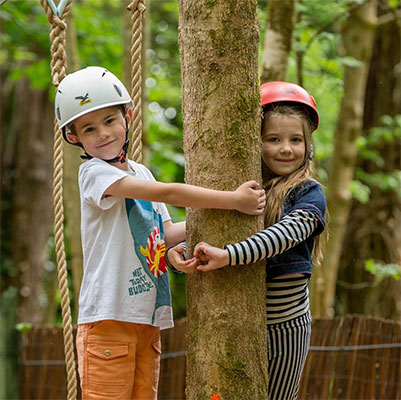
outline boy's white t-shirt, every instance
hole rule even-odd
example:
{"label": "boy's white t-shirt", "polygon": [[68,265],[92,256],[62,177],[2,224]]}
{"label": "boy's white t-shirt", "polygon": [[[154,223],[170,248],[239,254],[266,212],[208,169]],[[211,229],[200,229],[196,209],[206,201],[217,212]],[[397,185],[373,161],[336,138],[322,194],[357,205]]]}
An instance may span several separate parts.
{"label": "boy's white t-shirt", "polygon": [[173,319],[167,266],[164,259],[165,247],[163,223],[170,218],[165,204],[141,200],[120,198],[113,196],[103,198],[103,194],[110,185],[128,175],[148,180],[155,180],[150,171],[142,165],[127,159],[133,172],[130,173],[117,168],[100,159],[94,158],[80,165],[79,174],[79,183],[81,202],[81,229],[83,253],[83,277],[80,294],[78,324],[87,323],[107,319],[152,325],[165,329],[173,326]]}

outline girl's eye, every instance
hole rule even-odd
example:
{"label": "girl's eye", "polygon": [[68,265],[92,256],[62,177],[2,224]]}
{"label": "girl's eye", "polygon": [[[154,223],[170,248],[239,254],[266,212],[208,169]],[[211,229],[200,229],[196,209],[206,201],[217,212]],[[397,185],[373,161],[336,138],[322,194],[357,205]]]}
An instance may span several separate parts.
{"label": "girl's eye", "polygon": [[265,140],[265,141],[270,143],[274,143],[278,142],[279,139],[275,137],[270,137]]}
{"label": "girl's eye", "polygon": [[299,143],[303,142],[303,139],[299,137],[296,137],[291,140],[295,143]]}

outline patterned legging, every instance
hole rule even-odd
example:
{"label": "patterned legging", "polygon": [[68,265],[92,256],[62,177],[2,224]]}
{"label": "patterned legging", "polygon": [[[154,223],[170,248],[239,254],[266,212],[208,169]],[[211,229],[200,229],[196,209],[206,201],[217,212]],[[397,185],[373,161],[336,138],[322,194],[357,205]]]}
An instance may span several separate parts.
{"label": "patterned legging", "polygon": [[[267,331],[268,329],[268,362],[269,386],[268,388],[269,400],[293,400],[297,398],[298,391],[302,372],[309,349],[310,345],[311,329],[311,317],[309,309],[309,301],[305,301],[305,297],[303,297],[302,308],[305,312],[301,315],[283,317],[289,309],[288,304],[294,309],[294,305],[299,299],[301,292],[308,295],[307,282],[297,286],[297,289],[285,296],[280,296],[280,300],[274,302],[274,308],[278,309],[287,310],[281,316],[280,322],[276,323],[272,323],[268,320]],[[268,310],[272,300],[268,300]],[[279,317],[276,312],[275,317]],[[301,287],[303,284],[305,289]]]}

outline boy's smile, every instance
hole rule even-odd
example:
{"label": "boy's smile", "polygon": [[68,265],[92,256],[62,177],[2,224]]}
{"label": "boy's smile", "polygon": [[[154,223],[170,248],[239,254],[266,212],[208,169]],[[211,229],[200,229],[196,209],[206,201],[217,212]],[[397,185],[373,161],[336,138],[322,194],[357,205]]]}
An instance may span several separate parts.
{"label": "boy's smile", "polygon": [[269,169],[276,174],[283,176],[290,174],[301,166],[305,158],[305,141],[302,123],[300,119],[294,116],[289,116],[280,115],[276,116],[272,116],[265,122],[262,139],[263,140],[262,149],[262,158]]}
{"label": "boy's smile", "polygon": [[130,114],[126,116],[127,120],[125,120],[120,107],[114,106],[93,111],[78,118],[74,123],[76,135],[70,133],[68,137],[73,143],[80,142],[85,150],[90,156],[106,160],[112,159],[120,154],[123,146],[126,140],[126,130],[130,122]]}

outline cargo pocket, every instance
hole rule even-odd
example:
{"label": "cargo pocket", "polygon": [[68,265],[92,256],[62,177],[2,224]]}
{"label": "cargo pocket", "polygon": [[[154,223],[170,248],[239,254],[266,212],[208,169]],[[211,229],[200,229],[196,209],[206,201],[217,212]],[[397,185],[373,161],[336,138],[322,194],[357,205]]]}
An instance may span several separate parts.
{"label": "cargo pocket", "polygon": [[87,350],[88,352],[88,382],[91,386],[95,385],[106,386],[110,388],[115,387],[116,389],[127,384],[129,361],[129,348],[128,343],[93,342],[88,344]]}

